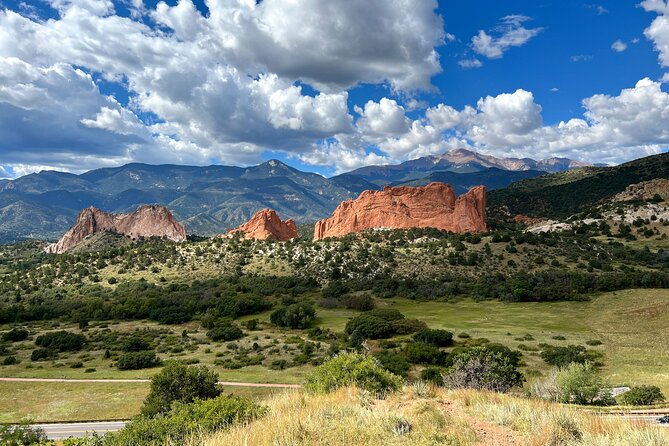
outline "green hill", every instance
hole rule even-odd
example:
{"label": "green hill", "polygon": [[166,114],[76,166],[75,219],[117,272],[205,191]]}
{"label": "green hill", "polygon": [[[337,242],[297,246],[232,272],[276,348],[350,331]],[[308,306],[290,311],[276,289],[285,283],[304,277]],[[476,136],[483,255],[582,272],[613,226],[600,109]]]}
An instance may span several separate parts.
{"label": "green hill", "polygon": [[588,167],[546,175],[517,182],[504,189],[491,191],[488,196],[488,204],[491,217],[505,217],[521,214],[530,216],[556,218],[566,217],[588,207],[605,202],[609,198],[625,189],[628,185],[657,178],[669,178],[669,153],[639,159],[614,167]]}

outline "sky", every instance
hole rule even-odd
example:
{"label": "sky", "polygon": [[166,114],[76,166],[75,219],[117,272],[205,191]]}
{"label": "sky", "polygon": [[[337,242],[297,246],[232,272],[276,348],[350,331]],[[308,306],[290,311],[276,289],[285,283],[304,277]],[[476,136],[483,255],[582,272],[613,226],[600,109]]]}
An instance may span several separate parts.
{"label": "sky", "polygon": [[14,178],[44,169],[78,172],[130,163],[209,165],[251,165],[275,158],[300,169],[331,175],[371,164],[388,164],[463,148],[500,157],[565,157],[588,162],[614,164],[666,151],[669,146],[669,0],[616,1],[532,0],[209,0],[0,0],[0,178]]}

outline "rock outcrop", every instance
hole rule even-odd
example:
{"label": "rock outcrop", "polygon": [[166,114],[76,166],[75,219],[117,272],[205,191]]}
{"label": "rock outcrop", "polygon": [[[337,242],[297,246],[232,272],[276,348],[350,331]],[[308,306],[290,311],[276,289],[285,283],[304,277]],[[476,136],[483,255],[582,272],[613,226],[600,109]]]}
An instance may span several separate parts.
{"label": "rock outcrop", "polygon": [[186,241],[186,232],[184,226],[178,222],[167,208],[157,205],[143,205],[131,213],[123,214],[116,214],[104,212],[94,207],[90,207],[81,211],[75,224],[71,229],[67,231],[59,241],[46,247],[46,253],[62,253],[67,252],[87,237],[93,234],[104,231],[115,232],[136,239],[143,237],[163,237],[175,241]]}
{"label": "rock outcrop", "polygon": [[466,193],[457,198],[450,185],[435,182],[422,187],[385,187],[383,191],[363,191],[356,200],[343,201],[329,218],[317,222],[314,231],[314,241],[329,237],[341,236],[354,232],[377,228],[422,228],[429,227],[454,232],[483,232],[487,231],[486,218],[486,195],[484,186],[476,186]]}
{"label": "rock outcrop", "polygon": [[282,221],[276,212],[270,209],[263,209],[255,214],[249,221],[237,228],[229,231],[227,236],[232,236],[241,233],[243,238],[250,239],[259,239],[263,240],[270,239],[280,241],[287,241],[298,237],[296,223],[291,219]]}
{"label": "rock outcrop", "polygon": [[665,201],[669,200],[669,179],[657,178],[652,180],[629,185],[624,191],[616,195],[612,199],[613,202],[621,202],[635,200],[651,200],[658,196]]}

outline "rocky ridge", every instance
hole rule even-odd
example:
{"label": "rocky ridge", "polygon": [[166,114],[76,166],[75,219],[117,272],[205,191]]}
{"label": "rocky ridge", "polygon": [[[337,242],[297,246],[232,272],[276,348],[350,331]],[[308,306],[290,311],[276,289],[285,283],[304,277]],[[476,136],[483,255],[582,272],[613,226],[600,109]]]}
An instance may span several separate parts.
{"label": "rocky ridge", "polygon": [[143,237],[163,237],[175,241],[186,241],[186,232],[184,226],[178,222],[167,208],[157,205],[143,205],[131,213],[117,214],[105,212],[95,207],[89,207],[81,211],[74,226],[67,231],[58,242],[49,245],[44,249],[48,253],[63,253],[69,251],[90,235],[104,231],[115,232],[136,239]]}
{"label": "rocky ridge", "polygon": [[363,191],[357,199],[342,202],[330,217],[316,222],[314,230],[314,240],[340,236],[369,229],[430,227],[453,232],[483,232],[487,231],[486,216],[486,190],[484,186],[477,186],[457,198],[452,187],[446,184],[434,182],[422,187],[410,187],[406,186],[386,187],[381,191]]}
{"label": "rocky ridge", "polygon": [[620,202],[636,200],[652,200],[656,195],[665,200],[669,200],[669,179],[661,178],[651,180],[629,185],[624,191],[614,196],[612,200],[615,202]]}
{"label": "rocky ridge", "polygon": [[298,237],[297,228],[296,223],[291,219],[282,221],[275,210],[268,209],[264,209],[259,211],[247,222],[235,229],[228,232],[227,236],[233,236],[241,233],[243,238],[264,240],[269,239],[280,241],[287,241]]}

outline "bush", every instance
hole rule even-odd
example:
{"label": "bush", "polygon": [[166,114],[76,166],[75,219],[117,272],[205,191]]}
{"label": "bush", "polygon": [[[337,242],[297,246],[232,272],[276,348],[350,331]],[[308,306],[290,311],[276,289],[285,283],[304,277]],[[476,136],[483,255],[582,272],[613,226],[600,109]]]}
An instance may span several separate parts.
{"label": "bush", "polygon": [[377,394],[382,394],[400,389],[402,385],[402,378],[384,369],[374,358],[357,353],[343,353],[328,360],[308,374],[306,378],[305,387],[308,391],[320,393],[331,392],[342,387],[353,386]]}
{"label": "bush", "polygon": [[541,353],[541,358],[547,363],[562,368],[566,367],[572,363],[576,363],[583,364],[593,358],[587,353],[587,352],[585,347],[578,345],[570,345],[568,346],[546,346]]}
{"label": "bush", "polygon": [[405,346],[404,352],[409,362],[416,364],[433,364],[440,365],[444,363],[448,354],[439,350],[436,346],[419,342],[413,342],[415,343],[410,343]]}
{"label": "bush", "polygon": [[621,404],[626,405],[643,406],[652,405],[656,403],[660,403],[665,401],[665,397],[661,391],[657,386],[647,385],[633,387],[628,391],[619,396],[618,400]]}
{"label": "bush", "polygon": [[124,340],[121,347],[122,351],[127,352],[135,352],[149,350],[151,345],[146,340],[141,337],[137,335],[132,335]]}
{"label": "bush", "polygon": [[431,382],[438,386],[443,386],[444,382],[443,375],[443,370],[438,367],[427,367],[420,372],[420,378],[425,381]]}
{"label": "bush", "polygon": [[382,350],[375,354],[374,356],[385,369],[399,376],[406,377],[411,367],[405,356],[403,354],[389,350]]}
{"label": "bush", "polygon": [[139,352],[128,352],[121,355],[117,361],[116,365],[119,370],[133,370],[156,367],[162,362],[160,360],[153,351],[141,351]]}
{"label": "bush", "polygon": [[350,296],[345,299],[345,307],[349,309],[360,311],[368,311],[374,309],[375,303],[372,297],[366,294],[364,295],[354,295]]}
{"label": "bush", "polygon": [[44,334],[37,337],[35,344],[38,346],[61,352],[70,351],[77,351],[81,349],[87,339],[82,335],[64,331],[57,331]]}
{"label": "bush", "polygon": [[151,417],[169,410],[173,402],[189,403],[198,400],[214,398],[220,395],[222,390],[218,385],[218,374],[204,366],[198,366],[190,367],[179,361],[169,361],[160,372],[152,378],[150,392],[145,401],[142,410],[143,415]]}
{"label": "bush", "polygon": [[413,338],[415,342],[420,342],[433,345],[440,347],[445,347],[449,346],[453,344],[453,333],[445,330],[439,329],[425,329],[427,330],[422,330],[415,334]]}
{"label": "bush", "polygon": [[525,380],[523,376],[517,369],[509,357],[500,352],[494,351],[485,347],[476,347],[457,354],[453,359],[453,364],[445,378],[445,384],[453,388],[471,388],[479,390],[484,389],[500,392],[506,392],[516,386],[520,386]]}
{"label": "bush", "polygon": [[393,330],[391,324],[386,320],[372,315],[368,312],[357,316],[348,321],[345,327],[346,334],[363,339],[374,339],[387,338],[393,335]]}
{"label": "bush", "polygon": [[34,361],[46,360],[53,359],[57,357],[57,353],[50,349],[43,348],[39,348],[32,351],[31,356],[31,360]]}
{"label": "bush", "polygon": [[264,416],[267,412],[266,408],[246,398],[232,395],[228,396],[219,396],[204,400],[196,399],[189,403],[176,401],[164,416],[152,418],[148,417],[141,417],[134,420],[118,433],[105,435],[110,437],[111,443],[121,445],[149,445],[186,444],[188,439],[195,437],[201,437],[209,433],[228,428],[237,423],[247,423],[258,417]]}
{"label": "bush", "polygon": [[296,329],[298,328],[303,329],[310,327],[316,316],[315,310],[311,304],[304,302],[302,302],[279,308],[271,314],[270,319],[272,323],[278,326]]}
{"label": "bush", "polygon": [[404,334],[408,334],[427,329],[427,324],[421,320],[415,319],[398,319],[390,322],[392,329],[394,334],[400,335]]}
{"label": "bush", "polygon": [[14,356],[8,356],[3,359],[3,365],[13,365],[18,363],[18,361],[16,357]]}
{"label": "bush", "polygon": [[23,424],[19,425],[14,425],[7,424],[3,425],[0,425],[0,444],[4,446],[42,445],[40,444],[48,445],[46,435],[42,429]]}
{"label": "bush", "polygon": [[14,328],[7,332],[3,333],[2,338],[3,341],[16,342],[22,341],[26,339],[29,335],[28,329],[20,328]]}
{"label": "bush", "polygon": [[582,363],[573,362],[564,369],[559,371],[557,375],[557,379],[560,402],[586,405],[603,404],[610,404],[612,399],[609,391],[604,390],[607,386],[592,363],[588,362]]}
{"label": "bush", "polygon": [[244,335],[243,331],[239,328],[226,320],[218,321],[214,327],[207,331],[206,336],[215,341],[231,341],[239,339],[243,337]]}

